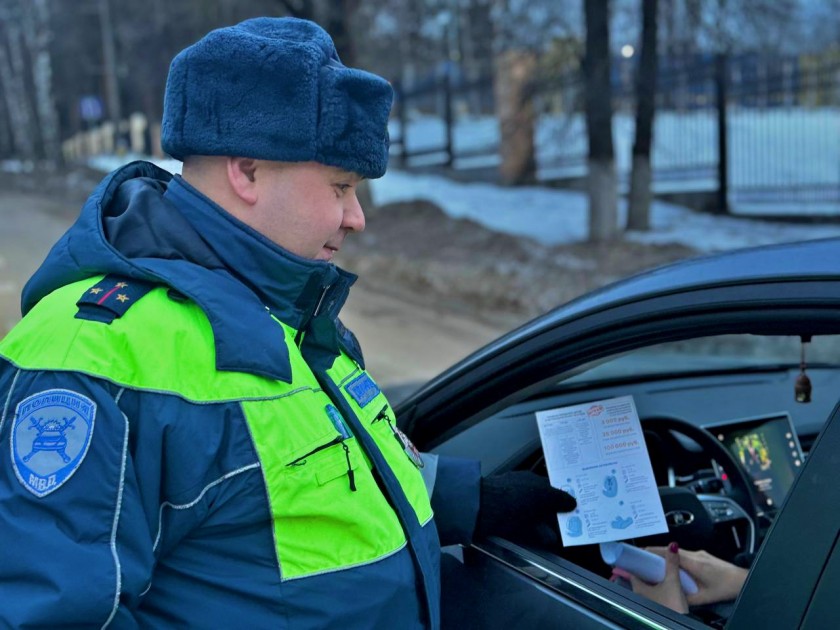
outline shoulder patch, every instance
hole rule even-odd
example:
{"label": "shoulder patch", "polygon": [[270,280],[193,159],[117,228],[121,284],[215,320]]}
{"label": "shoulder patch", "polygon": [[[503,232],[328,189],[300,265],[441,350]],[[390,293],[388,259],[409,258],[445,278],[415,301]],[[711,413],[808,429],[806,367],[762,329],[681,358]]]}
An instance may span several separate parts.
{"label": "shoulder patch", "polygon": [[367,373],[365,372],[345,385],[345,389],[360,407],[364,407],[376,397],[380,393],[380,389]]}
{"label": "shoulder patch", "polygon": [[116,318],[122,317],[129,308],[156,286],[151,283],[113,275],[108,275],[95,285],[86,291],[76,303],[79,309],[75,317],[109,324]]}
{"label": "shoulder patch", "polygon": [[24,487],[38,497],[44,497],[57,489],[67,481],[80,466],[86,455],[91,442],[97,406],[94,402],[79,393],[62,389],[51,389],[29,396],[17,405],[10,441],[12,465],[17,477]]}

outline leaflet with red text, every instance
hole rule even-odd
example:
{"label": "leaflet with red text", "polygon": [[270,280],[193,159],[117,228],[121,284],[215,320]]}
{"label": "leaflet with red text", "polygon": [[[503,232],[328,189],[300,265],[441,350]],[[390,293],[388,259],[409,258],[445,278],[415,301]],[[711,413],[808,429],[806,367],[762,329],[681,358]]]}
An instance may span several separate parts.
{"label": "leaflet with red text", "polygon": [[578,505],[574,512],[558,515],[563,546],[572,546],[620,540],[666,532],[668,530],[639,419],[632,396],[624,396],[538,412],[536,416],[551,485],[567,492],[576,498]]}

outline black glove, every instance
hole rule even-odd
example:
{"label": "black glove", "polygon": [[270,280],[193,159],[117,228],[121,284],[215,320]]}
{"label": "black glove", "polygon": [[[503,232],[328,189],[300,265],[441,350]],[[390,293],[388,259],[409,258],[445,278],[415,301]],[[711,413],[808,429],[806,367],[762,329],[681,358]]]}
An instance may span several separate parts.
{"label": "black glove", "polygon": [[552,487],[547,478],[528,471],[515,471],[482,478],[480,489],[480,503],[475,538],[496,536],[527,545],[551,548],[560,544],[560,539],[557,512],[569,512],[575,509],[577,504],[575,498],[563,491]]}

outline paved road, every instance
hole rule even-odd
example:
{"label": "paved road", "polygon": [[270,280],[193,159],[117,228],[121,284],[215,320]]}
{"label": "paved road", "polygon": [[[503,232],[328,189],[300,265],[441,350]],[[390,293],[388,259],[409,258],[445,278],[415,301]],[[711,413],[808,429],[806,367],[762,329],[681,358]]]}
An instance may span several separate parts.
{"label": "paved road", "polygon": [[20,317],[20,292],[26,281],[41,263],[52,245],[66,229],[71,218],[64,204],[56,200],[43,197],[3,191],[0,195],[0,335],[5,334]]}
{"label": "paved road", "polygon": [[[371,288],[372,283],[359,282],[342,314],[342,319],[356,334],[365,352],[367,366],[381,384],[387,388],[425,381],[501,333],[502,329],[476,323],[466,316],[447,312],[420,304],[410,304],[391,295],[383,294]],[[0,191],[0,335],[4,335],[19,318],[19,296],[24,283],[42,261],[52,245],[66,229],[74,215],[61,201],[42,196]]]}
{"label": "paved road", "polygon": [[466,316],[407,302],[391,296],[373,291],[364,282],[355,287],[341,316],[342,320],[358,337],[365,354],[366,366],[383,386],[411,383],[424,382],[501,334],[506,330],[479,323]]}

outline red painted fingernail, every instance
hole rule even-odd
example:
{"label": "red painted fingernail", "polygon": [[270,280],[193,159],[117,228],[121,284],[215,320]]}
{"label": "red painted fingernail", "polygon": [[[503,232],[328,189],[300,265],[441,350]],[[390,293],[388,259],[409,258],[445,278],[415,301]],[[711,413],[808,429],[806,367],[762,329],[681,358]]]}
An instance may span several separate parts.
{"label": "red painted fingernail", "polygon": [[618,567],[614,567],[612,570],[612,576],[625,579],[629,581],[631,577],[630,573]]}
{"label": "red painted fingernail", "polygon": [[675,554],[679,552],[679,547],[678,543],[674,542],[671,542],[668,548],[670,552]]}

